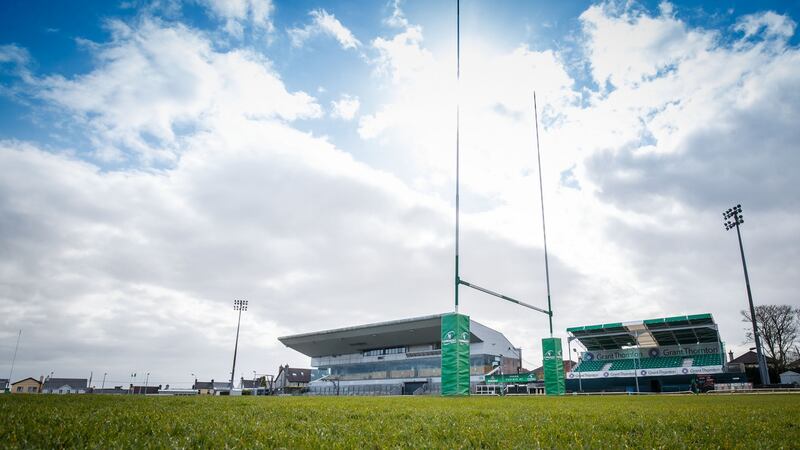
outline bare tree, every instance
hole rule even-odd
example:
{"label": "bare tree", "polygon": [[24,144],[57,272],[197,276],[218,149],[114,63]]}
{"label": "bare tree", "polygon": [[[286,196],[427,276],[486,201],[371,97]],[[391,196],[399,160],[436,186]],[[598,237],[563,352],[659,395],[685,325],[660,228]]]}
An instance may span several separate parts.
{"label": "bare tree", "polygon": [[[798,343],[798,331],[800,331],[800,309],[796,309],[788,305],[760,305],[755,307],[756,322],[758,327],[764,352],[770,358],[774,360],[774,368],[779,373],[783,372],[790,361],[790,353]],[[748,310],[742,310],[743,321],[750,323],[751,318]],[[748,342],[754,342],[752,330],[746,330],[746,337]]]}

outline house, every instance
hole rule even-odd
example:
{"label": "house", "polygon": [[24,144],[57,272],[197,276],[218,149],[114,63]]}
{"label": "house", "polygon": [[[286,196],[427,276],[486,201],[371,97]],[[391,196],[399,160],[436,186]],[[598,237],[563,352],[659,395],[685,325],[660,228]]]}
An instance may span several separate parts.
{"label": "house", "polygon": [[243,390],[248,389],[250,390],[255,389],[261,387],[261,379],[255,379],[257,380],[249,379],[245,379],[242,377],[240,381],[240,386],[239,388]]}
{"label": "house", "polygon": [[11,384],[11,394],[37,394],[41,392],[42,383],[41,376],[39,381],[31,377],[26,378]]}
{"label": "house", "polygon": [[792,384],[800,386],[800,374],[796,371],[787,371],[780,374],[780,384]]}
{"label": "house", "polygon": [[296,394],[308,391],[308,386],[311,380],[311,369],[291,368],[288,365],[280,366],[274,382],[274,392],[277,394]]}
{"label": "house", "polygon": [[[732,359],[728,362],[728,367],[738,367],[743,368],[749,382],[756,384],[761,384],[760,377],[758,370],[758,360],[756,352],[752,351],[749,351],[736,358]],[[776,363],[776,360],[765,355],[769,371],[770,381],[777,382],[779,377],[774,368]]]}
{"label": "house", "polygon": [[228,382],[217,382],[213,379],[209,382],[199,382],[195,379],[192,389],[197,390],[199,395],[218,395],[222,392],[229,392],[231,389],[231,384]]}
{"label": "house", "polygon": [[77,378],[47,378],[42,387],[42,393],[51,394],[82,394],[87,392],[88,383],[87,379]]}

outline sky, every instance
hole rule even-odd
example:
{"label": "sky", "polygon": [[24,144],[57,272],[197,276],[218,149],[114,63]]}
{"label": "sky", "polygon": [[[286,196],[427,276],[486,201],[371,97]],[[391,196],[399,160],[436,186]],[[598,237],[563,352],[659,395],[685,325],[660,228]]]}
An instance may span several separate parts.
{"label": "sky", "polygon": [[[9,374],[18,332],[22,333],[12,379],[43,375],[107,378],[106,386],[134,381],[187,386],[193,379],[229,378],[237,318],[232,300],[247,299],[250,307],[242,316],[236,378],[275,373],[279,364],[307,367],[310,359],[280,344],[278,336],[452,311],[453,306],[456,104],[460,107],[461,278],[538,306],[547,305],[533,109],[534,90],[538,108],[555,336],[566,338],[566,327],[697,313],[713,313],[726,346],[738,355],[749,347],[739,312],[748,306],[736,235],[723,229],[722,211],[738,203],[744,210],[743,238],[755,303],[800,305],[800,194],[793,171],[800,168],[800,57],[797,2],[572,2],[463,0],[461,7],[461,77],[456,79],[456,1],[388,1],[156,0],[53,2],[35,1],[0,3],[0,378]],[[502,332],[522,350],[525,368],[541,365],[541,338],[549,336],[546,316],[461,287],[460,311]]]}

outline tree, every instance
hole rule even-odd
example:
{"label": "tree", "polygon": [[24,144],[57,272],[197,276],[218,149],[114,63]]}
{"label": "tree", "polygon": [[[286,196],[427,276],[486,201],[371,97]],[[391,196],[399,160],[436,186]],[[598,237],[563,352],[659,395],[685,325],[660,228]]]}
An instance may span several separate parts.
{"label": "tree", "polygon": [[[790,353],[798,343],[798,333],[800,329],[800,310],[787,305],[760,305],[755,307],[756,320],[763,349],[766,355],[775,361],[774,368],[779,373],[783,372],[790,361]],[[744,322],[751,323],[749,310],[741,310]],[[754,342],[751,328],[746,333],[747,342]]]}

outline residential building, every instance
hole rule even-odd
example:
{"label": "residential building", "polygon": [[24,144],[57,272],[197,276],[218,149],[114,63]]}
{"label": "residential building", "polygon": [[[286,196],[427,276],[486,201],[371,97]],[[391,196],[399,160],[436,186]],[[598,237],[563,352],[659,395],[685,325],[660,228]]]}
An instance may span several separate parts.
{"label": "residential building", "polygon": [[79,378],[47,378],[42,387],[42,393],[49,394],[82,394],[87,392],[88,383],[87,379]]}
{"label": "residential building", "polygon": [[11,386],[11,394],[37,394],[41,392],[42,383],[41,379],[37,380],[31,377],[29,377],[13,383]]}
{"label": "residential building", "polygon": [[[757,353],[753,351],[749,351],[729,361],[728,366],[738,366],[743,368],[748,380],[754,384],[761,384],[759,371],[758,370],[758,362]],[[779,382],[779,375],[774,368],[776,361],[768,356],[764,356],[767,362],[770,377],[773,382]]]}
{"label": "residential building", "polygon": [[280,366],[273,385],[274,393],[279,394],[296,394],[306,392],[311,380],[311,369],[290,368],[288,364],[284,366]]}
{"label": "residential building", "polygon": [[196,378],[192,389],[197,390],[199,395],[218,395],[222,392],[230,392],[231,388],[231,384],[228,382],[217,382],[213,379],[209,382],[199,382]]}

